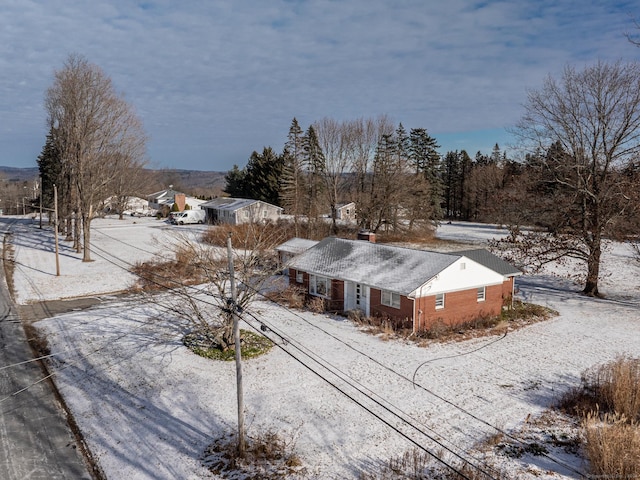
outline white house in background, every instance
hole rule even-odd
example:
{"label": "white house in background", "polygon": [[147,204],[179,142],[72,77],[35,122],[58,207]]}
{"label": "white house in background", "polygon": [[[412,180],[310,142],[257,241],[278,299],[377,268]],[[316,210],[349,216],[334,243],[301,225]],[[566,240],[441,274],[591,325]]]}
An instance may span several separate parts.
{"label": "white house in background", "polygon": [[186,196],[184,193],[173,190],[171,186],[170,188],[152,194],[147,196],[148,206],[149,210],[154,210],[159,211],[165,206],[171,209],[174,204],[177,204],[178,211],[183,212],[187,206],[191,209],[197,209],[201,208],[201,205],[207,201],[201,200],[194,197]]}
{"label": "white house in background", "polygon": [[343,203],[336,205],[336,219],[348,222],[356,221],[356,206],[354,202],[349,202],[347,203]]}
{"label": "white house in background", "polygon": [[179,211],[183,211],[186,204],[186,196],[184,193],[173,190],[171,185],[170,188],[156,192],[147,196],[149,209],[152,209],[160,211],[165,207],[171,209],[174,203],[177,204]]}
{"label": "white house in background", "polygon": [[[138,215],[140,216],[155,215],[156,210],[150,210],[148,204],[148,200],[138,197],[132,196],[127,198],[126,204],[124,208],[123,215]],[[111,197],[104,202],[104,214],[118,214],[118,207],[116,197]]]}
{"label": "white house in background", "polygon": [[234,225],[257,222],[276,221],[280,218],[283,210],[282,208],[259,200],[226,197],[224,198],[217,198],[203,203],[199,206],[207,211],[207,222],[211,224],[219,224],[224,223]]}

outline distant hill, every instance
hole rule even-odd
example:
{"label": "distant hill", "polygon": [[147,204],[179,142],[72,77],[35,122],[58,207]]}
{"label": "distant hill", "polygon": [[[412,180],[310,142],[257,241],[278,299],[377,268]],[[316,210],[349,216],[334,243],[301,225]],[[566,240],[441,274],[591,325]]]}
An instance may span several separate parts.
{"label": "distant hill", "polygon": [[0,166],[0,177],[10,182],[16,182],[31,181],[39,177],[39,170],[37,167],[27,168],[18,168],[12,167]]}
{"label": "distant hill", "polygon": [[199,195],[208,196],[213,195],[220,196],[225,185],[225,176],[227,172],[219,172],[190,170],[166,169],[164,170],[151,170],[155,176],[157,181],[160,181],[164,189],[173,184],[175,190],[181,191],[195,195]]}
{"label": "distant hill", "polygon": [[[218,196],[222,194],[222,190],[225,185],[225,178],[226,172],[169,169],[155,170],[147,169],[148,173],[155,179],[155,186],[153,188],[160,190],[172,184],[176,190],[183,191],[191,195],[214,196]],[[20,168],[0,166],[0,177],[6,181],[11,182],[30,182],[38,178],[40,170],[36,167],[30,168]]]}

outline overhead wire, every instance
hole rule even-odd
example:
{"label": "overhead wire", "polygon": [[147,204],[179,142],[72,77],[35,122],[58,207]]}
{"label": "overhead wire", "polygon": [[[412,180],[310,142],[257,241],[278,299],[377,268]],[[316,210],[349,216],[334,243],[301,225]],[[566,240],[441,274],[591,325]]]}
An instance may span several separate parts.
{"label": "overhead wire", "polygon": [[[267,297],[247,283],[244,288],[249,288],[266,300],[283,308],[296,317],[301,319],[306,323],[321,331],[382,367],[408,381],[413,385],[432,395],[440,400],[457,409],[479,422],[518,443],[526,445],[524,441],[504,430],[492,424],[442,396],[437,394],[424,386],[415,382],[415,373],[413,379],[410,379],[404,375],[383,364],[376,359],[354,347],[341,339],[311,322],[302,316],[291,310],[285,305],[283,305]],[[551,461],[579,475],[584,476],[584,474],[563,462],[548,454],[542,454]],[[486,345],[468,352],[464,352],[453,356],[461,356],[470,354],[487,346],[501,340],[506,336],[504,336]],[[432,359],[424,363],[428,363],[439,359]]]}
{"label": "overhead wire", "polygon": [[[522,443],[520,440],[515,437],[513,437],[506,432],[503,431],[497,427],[483,420],[455,404],[440,396],[420,385],[414,382],[413,383],[420,388],[433,395],[441,400],[462,411],[466,414],[492,428],[497,430],[506,435],[510,437],[517,442]],[[296,313],[289,310],[291,314],[292,313],[298,317],[303,319],[303,320],[316,328],[320,329],[325,333],[331,336],[337,340],[358,352],[381,366],[394,373],[408,380],[408,378],[403,376],[403,375],[375,360],[374,358],[359,350],[330,333],[329,333],[298,315]],[[114,258],[126,264],[133,265],[106,251],[107,250],[100,249],[103,253],[109,255]],[[118,265],[114,262],[108,259],[103,255],[97,254],[101,257],[119,267],[124,269],[123,265]],[[145,250],[141,249],[137,247],[133,247],[145,252],[152,253]],[[211,305],[219,308],[219,306],[212,303],[208,303]],[[276,302],[275,303],[284,308],[288,307],[281,305]],[[109,237],[121,242],[117,239],[106,234]],[[183,288],[185,285],[179,282],[175,282],[180,284]],[[548,458],[558,463],[556,460],[552,458]],[[247,285],[248,288],[251,288],[251,285]],[[166,280],[166,277],[160,277]],[[203,293],[200,289],[199,292]],[[287,354],[291,355],[288,351]],[[267,299],[269,300],[273,302],[271,299]],[[582,474],[576,471],[576,473]],[[127,244],[126,242],[122,242],[123,243]],[[261,320],[256,320],[259,322]],[[313,372],[317,374],[317,372]],[[566,466],[567,465],[561,465]]]}
{"label": "overhead wire", "polygon": [[[357,390],[362,394],[369,398],[372,401],[385,409],[396,416],[402,421],[408,425],[424,435],[432,441],[459,458],[466,463],[475,468],[479,468],[459,454],[429,435],[418,427],[396,413],[390,410],[379,402],[374,399],[364,392],[356,387],[343,377],[346,377],[352,380],[350,376],[347,375],[343,372],[339,372],[342,374],[342,378],[334,372],[333,372],[320,362],[312,357],[307,353],[305,353],[296,346],[296,348],[313,360],[324,368],[326,369],[346,383]],[[124,268],[119,264],[109,259],[106,255],[113,257],[117,260],[122,262],[126,264],[127,262],[99,247],[96,249],[102,252],[102,254],[95,252],[96,247],[94,247],[94,253],[98,256],[120,268]],[[331,382],[325,378],[318,372],[314,370],[309,366],[305,364],[305,367],[309,369],[314,373],[324,380],[329,382],[332,386],[336,386]],[[289,352],[286,352],[293,358],[298,361],[301,361],[297,357],[293,355]],[[207,304],[211,305],[213,304],[202,299],[197,299]],[[388,404],[391,405],[395,408],[402,412],[402,410],[390,403]],[[438,459],[437,455],[427,452],[435,458]],[[288,342],[293,344],[294,340],[289,338]],[[365,408],[367,408],[360,401],[358,404]],[[489,478],[493,478],[488,473],[483,471]],[[377,418],[381,418],[379,414],[374,414]],[[347,395],[349,398],[353,399],[353,396]],[[175,282],[183,286],[185,286],[179,282]],[[397,430],[397,427],[391,427],[396,430]],[[386,420],[384,424],[389,424]],[[163,281],[167,278],[162,277]],[[255,318],[252,314],[252,318],[256,319]],[[251,325],[253,329],[256,328]],[[342,389],[340,390],[346,394]],[[210,292],[204,292],[206,294]],[[218,307],[218,305],[212,305]],[[367,411],[371,411],[368,408]],[[413,443],[417,443],[414,440]],[[259,322],[261,320],[256,320]],[[262,334],[264,335],[264,331]]]}
{"label": "overhead wire", "polygon": [[[474,468],[479,468],[470,462],[459,454],[429,435],[414,424],[411,424],[408,420],[393,412],[372,397],[361,390],[355,387],[347,381],[344,377],[348,377],[352,382],[354,379],[348,375],[341,371],[336,367],[332,365],[328,362],[331,366],[341,373],[342,377],[333,372],[315,358],[304,352],[296,345],[293,339],[287,337],[287,343],[291,344],[295,348],[315,362],[335,375],[343,381],[360,392],[362,394],[368,397],[372,401],[388,411],[394,415],[402,421],[406,423],[417,431],[423,434],[433,442],[437,444],[457,457]],[[325,378],[318,372],[314,370],[308,365],[303,363],[305,367],[327,382],[335,388],[337,388],[336,385]],[[296,357],[289,352],[280,345],[277,345],[293,358],[297,361],[302,362]],[[358,404],[377,417],[375,418],[382,419],[379,415],[375,414],[372,412],[359,401]],[[258,319],[255,316],[249,312],[248,313],[245,309],[245,313],[249,314],[255,321],[262,322]],[[355,400],[353,397],[347,394],[342,389],[338,389],[344,394],[347,395],[349,399]],[[111,256],[112,254],[103,249],[98,247],[99,250]],[[406,415],[407,414],[394,405],[389,402],[385,400],[388,403]],[[481,469],[478,469],[490,478],[493,478],[486,472]],[[426,452],[430,455],[437,459],[439,458],[434,454],[430,452]],[[111,261],[103,255],[98,255],[107,261]],[[210,303],[201,299],[200,298],[199,301],[203,301],[206,305]],[[279,334],[280,338],[285,338],[283,334]],[[392,427],[393,429],[397,431],[397,427]],[[363,388],[367,388],[358,382]],[[252,328],[256,328],[255,327],[249,324]],[[411,442],[415,444],[417,442],[413,441]],[[264,331],[260,333],[264,335]],[[385,425],[389,423],[385,421]],[[460,474],[460,472],[456,472]]]}

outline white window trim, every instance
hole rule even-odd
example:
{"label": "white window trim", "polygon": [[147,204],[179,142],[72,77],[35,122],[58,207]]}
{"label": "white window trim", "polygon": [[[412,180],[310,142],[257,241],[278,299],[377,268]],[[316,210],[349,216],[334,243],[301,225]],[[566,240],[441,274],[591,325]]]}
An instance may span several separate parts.
{"label": "white window trim", "polygon": [[401,305],[401,298],[400,294],[386,290],[381,290],[381,304],[385,306],[397,309],[400,309]]}
{"label": "white window trim", "polygon": [[[331,292],[331,278],[317,275],[309,275],[309,293],[312,295],[325,298],[330,298]],[[322,279],[322,280],[326,281],[326,294],[322,294],[317,292],[318,279]]]}
{"label": "white window trim", "polygon": [[[445,293],[435,294],[435,306],[436,310],[443,309],[445,306]],[[440,301],[439,303],[438,297],[441,297],[441,303]]]}
{"label": "white window trim", "polygon": [[477,290],[477,302],[484,302],[486,298],[486,288],[484,285],[483,287],[479,287]]}
{"label": "white window trim", "polygon": [[299,283],[303,283],[304,279],[304,277],[303,272],[299,271],[296,271],[296,282]]}

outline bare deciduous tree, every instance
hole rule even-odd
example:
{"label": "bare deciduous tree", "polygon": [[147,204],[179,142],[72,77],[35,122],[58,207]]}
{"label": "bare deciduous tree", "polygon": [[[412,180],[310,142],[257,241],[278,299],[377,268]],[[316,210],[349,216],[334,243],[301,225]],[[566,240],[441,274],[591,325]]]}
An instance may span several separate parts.
{"label": "bare deciduous tree", "polygon": [[90,248],[90,225],[100,204],[114,192],[114,181],[124,175],[129,175],[128,169],[139,166],[144,155],[146,139],[140,121],[129,104],[116,92],[110,79],[98,66],[91,64],[82,56],[70,55],[61,70],[55,72],[53,85],[46,92],[45,102],[50,130],[55,131],[55,136],[62,160],[65,164],[74,188],[79,216],[82,222],[83,250],[83,261],[91,261]]}
{"label": "bare deciduous tree", "polygon": [[637,213],[636,184],[631,176],[624,172],[632,170],[640,152],[640,65],[636,63],[598,63],[581,71],[567,66],[560,82],[548,77],[541,90],[529,92],[526,113],[515,131],[531,150],[549,152],[541,160],[539,173],[550,179],[558,200],[555,213],[551,219],[546,219],[549,231],[542,233],[515,231],[512,239],[530,259],[534,257],[539,264],[564,256],[570,256],[585,262],[586,273],[583,293],[597,296],[603,240],[624,234],[622,226],[629,223],[620,221],[626,216]]}
{"label": "bare deciduous tree", "polygon": [[351,189],[356,205],[358,223],[361,228],[367,228],[371,229],[377,215],[377,198],[375,192],[378,188],[373,172],[375,156],[380,142],[384,135],[392,135],[394,131],[394,126],[387,116],[381,116],[375,119],[362,119],[354,121],[350,128],[350,132],[353,156],[352,166],[353,172]]}
{"label": "bare deciduous tree", "polygon": [[325,193],[330,210],[333,234],[337,234],[337,205],[343,200],[353,200],[345,197],[347,189],[347,184],[345,173],[349,171],[353,161],[354,122],[339,122],[330,118],[324,118],[315,124],[315,128],[320,146],[324,154],[326,167],[324,174]]}
{"label": "bare deciduous tree", "polygon": [[132,196],[140,196],[140,194],[148,184],[148,176],[144,170],[145,161],[132,158],[128,158],[117,154],[114,158],[114,168],[120,168],[122,175],[115,176],[112,189],[113,193],[111,204],[122,221],[124,212],[128,208]]}
{"label": "bare deciduous tree", "polygon": [[[228,258],[225,244],[228,233],[226,229],[219,227],[208,231],[203,241],[188,234],[178,235],[173,245],[177,261],[189,265],[197,282],[197,287],[180,285],[173,281],[169,285],[174,294],[165,307],[176,314],[191,330],[202,333],[205,340],[210,342],[209,346],[226,350],[233,347],[233,316],[234,312],[230,310],[231,294]],[[245,310],[276,272],[278,267],[275,251],[275,247],[286,240],[282,230],[273,224],[253,223],[234,228],[232,253],[235,275],[235,280],[237,285],[235,303],[240,311]]]}

